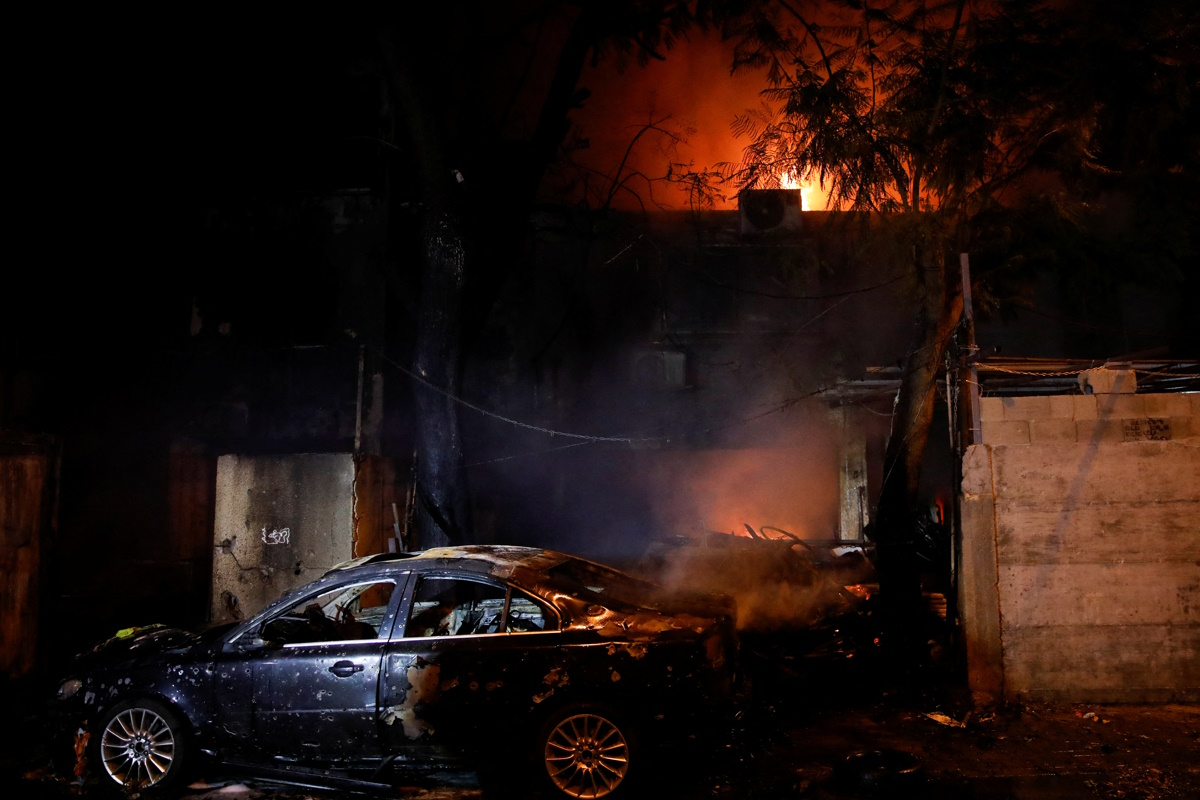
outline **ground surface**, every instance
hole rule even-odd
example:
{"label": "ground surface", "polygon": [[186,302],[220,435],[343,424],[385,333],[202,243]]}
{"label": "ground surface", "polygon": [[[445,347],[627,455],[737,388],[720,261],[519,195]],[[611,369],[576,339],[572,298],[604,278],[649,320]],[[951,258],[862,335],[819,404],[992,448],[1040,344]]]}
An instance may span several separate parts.
{"label": "ground surface", "polygon": [[[679,800],[806,797],[828,800],[863,796],[945,798],[1200,798],[1200,705],[1139,705],[1093,706],[1013,703],[977,708],[951,669],[935,666],[898,675],[886,657],[828,647],[814,656],[810,641],[786,633],[746,641],[745,659],[751,690],[740,719],[725,739],[702,751],[687,749],[656,754],[641,796]],[[51,687],[36,681],[2,687],[8,711],[0,745],[0,797],[118,797],[89,776],[79,783],[69,749],[51,739],[46,703]],[[282,787],[209,770],[184,794],[190,800],[251,800],[349,796],[345,793]],[[418,800],[483,797],[473,773],[461,770],[416,776],[387,796]],[[904,758],[919,766],[915,773],[900,773],[889,760]],[[887,761],[891,769],[869,769],[876,760]]]}

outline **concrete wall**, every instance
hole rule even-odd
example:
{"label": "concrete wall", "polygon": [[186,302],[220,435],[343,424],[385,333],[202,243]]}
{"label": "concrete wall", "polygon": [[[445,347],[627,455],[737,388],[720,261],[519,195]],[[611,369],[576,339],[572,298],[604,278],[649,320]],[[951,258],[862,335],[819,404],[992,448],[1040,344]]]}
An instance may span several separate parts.
{"label": "concrete wall", "polygon": [[863,412],[859,409],[842,405],[830,409],[830,420],[837,434],[838,500],[839,505],[838,524],[838,538],[843,541],[863,541],[865,528],[869,522],[868,501],[868,477],[866,431],[862,421]]}
{"label": "concrete wall", "polygon": [[348,454],[307,454],[257,457],[226,455],[217,460],[212,568],[211,619],[219,620],[252,615],[286,591],[310,582],[339,562],[388,550],[388,539],[394,536],[393,502],[403,531],[412,465],[401,467],[390,459],[377,456],[356,456]]}
{"label": "concrete wall", "polygon": [[1200,701],[1200,394],[1111,394],[983,399],[983,443],[969,448],[963,464],[963,537],[960,600],[972,689],[989,694],[1085,702]]}
{"label": "concrete wall", "polygon": [[332,566],[353,557],[355,464],[352,454],[303,454],[259,457],[224,455],[217,462],[211,614],[214,620],[247,617],[259,611],[285,591],[312,581]]}

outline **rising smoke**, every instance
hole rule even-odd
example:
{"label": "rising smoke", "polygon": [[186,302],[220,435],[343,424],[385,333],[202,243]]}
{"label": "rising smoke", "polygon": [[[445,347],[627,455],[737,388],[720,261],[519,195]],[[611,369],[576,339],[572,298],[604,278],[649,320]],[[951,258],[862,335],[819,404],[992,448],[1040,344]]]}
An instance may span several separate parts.
{"label": "rising smoke", "polygon": [[[488,341],[510,348],[502,361],[468,370],[467,395],[518,420],[542,420],[549,429],[629,441],[595,441],[538,433],[464,411],[477,527],[485,540],[547,546],[634,568],[670,586],[734,594],[744,630],[806,624],[840,599],[839,582],[862,577],[816,573],[803,547],[751,540],[747,525],[760,535],[830,541],[838,534],[838,446],[824,389],[902,355],[907,337],[900,286],[889,283],[888,254],[852,227],[806,230],[802,246],[789,251],[739,240],[735,204],[701,221],[702,234],[639,211],[685,207],[686,196],[638,177],[612,199],[616,208],[639,209],[630,222],[573,211],[547,212],[534,227],[532,260],[495,311]],[[633,135],[651,119],[687,135],[685,142],[647,135],[630,153],[625,169],[653,178],[680,160],[701,168],[740,158],[742,145],[728,128],[735,114],[757,103],[764,78],[750,73],[729,78],[730,51],[717,39],[700,39],[675,48],[665,61],[619,71],[611,62],[597,65],[581,81],[593,94],[575,115],[572,160],[588,174],[614,177]],[[638,355],[658,352],[686,363],[682,384],[665,385],[633,367]],[[863,417],[871,441],[881,441],[887,430],[887,397],[873,415]],[[580,201],[567,193],[547,199]],[[821,225],[816,214],[804,224]]]}

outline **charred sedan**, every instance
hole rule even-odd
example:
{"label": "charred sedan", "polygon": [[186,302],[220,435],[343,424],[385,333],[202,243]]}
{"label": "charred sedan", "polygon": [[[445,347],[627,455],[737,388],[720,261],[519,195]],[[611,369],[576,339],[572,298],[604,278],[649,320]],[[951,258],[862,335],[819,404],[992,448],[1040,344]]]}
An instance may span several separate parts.
{"label": "charred sedan", "polygon": [[281,780],[304,784],[388,784],[394,769],[468,758],[484,773],[533,774],[552,793],[572,797],[603,797],[627,792],[645,767],[645,748],[701,729],[730,709],[737,657],[734,605],[727,597],[674,594],[607,567],[560,553],[530,548],[470,546],[367,557],[337,567],[247,620],[196,634],[165,628],[126,631],[82,656],[58,694],[89,727],[92,767],[120,785],[142,789],[174,786],[200,753]]}

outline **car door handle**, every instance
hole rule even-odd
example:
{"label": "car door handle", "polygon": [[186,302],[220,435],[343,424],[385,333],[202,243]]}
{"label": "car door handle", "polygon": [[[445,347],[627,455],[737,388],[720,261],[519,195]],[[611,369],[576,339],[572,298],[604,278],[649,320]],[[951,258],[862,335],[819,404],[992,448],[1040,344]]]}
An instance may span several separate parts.
{"label": "car door handle", "polygon": [[364,667],[360,664],[356,664],[349,661],[343,660],[336,663],[328,669],[329,671],[339,677],[348,677],[356,673],[363,671]]}

